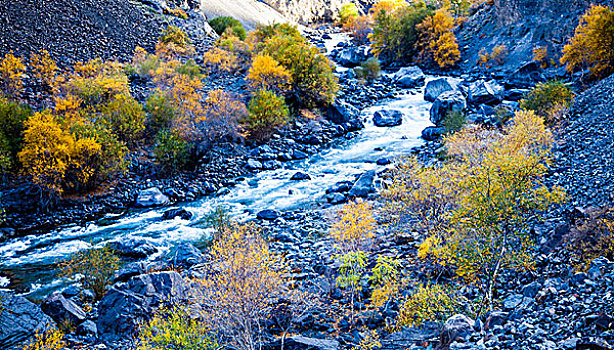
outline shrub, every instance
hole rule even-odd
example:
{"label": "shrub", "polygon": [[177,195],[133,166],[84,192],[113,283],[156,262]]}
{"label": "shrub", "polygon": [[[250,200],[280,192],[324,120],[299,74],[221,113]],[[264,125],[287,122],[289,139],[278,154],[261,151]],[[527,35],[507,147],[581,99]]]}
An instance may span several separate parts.
{"label": "shrub", "polygon": [[292,78],[290,72],[269,55],[258,55],[253,58],[252,64],[247,76],[250,88],[254,91],[263,90],[268,90],[280,95],[286,93],[290,87],[291,80]]}
{"label": "shrub", "polygon": [[359,16],[359,12],[357,6],[353,3],[348,3],[343,5],[340,9],[338,14],[339,22],[341,25],[345,25],[345,24]]}
{"label": "shrub", "polygon": [[559,114],[556,113],[558,108],[563,108],[565,112],[571,105],[573,101],[574,95],[570,88],[565,84],[559,81],[554,80],[537,84],[520,102],[520,108],[533,111],[538,115],[544,118],[546,123],[553,126],[559,120],[555,117]]}
{"label": "shrub", "polygon": [[149,125],[154,132],[156,132],[170,127],[178,112],[176,106],[172,104],[167,94],[160,91],[158,91],[148,97],[145,109],[149,117]]}
{"label": "shrub", "polygon": [[252,49],[257,52],[262,50],[261,46],[271,39],[277,37],[288,37],[294,39],[293,41],[296,41],[304,43],[306,40],[295,26],[287,23],[274,23],[267,25],[259,25],[252,31],[250,31],[247,41]]}
{"label": "shrub", "polygon": [[260,230],[253,226],[247,225],[222,232],[214,241],[210,249],[211,261],[206,266],[205,278],[196,280],[197,299],[202,308],[203,321],[223,339],[227,339],[231,346],[242,349],[255,350],[263,333],[255,330],[263,329],[276,303],[291,293],[287,288],[288,281],[285,275],[287,270],[281,260],[270,251],[267,242],[262,238]]}
{"label": "shrub", "polygon": [[179,74],[185,75],[193,79],[196,79],[201,78],[201,67],[195,63],[195,61],[191,59],[190,59],[185,62],[177,66],[175,70]]}
{"label": "shrub", "polygon": [[151,78],[154,74],[161,64],[161,59],[155,55],[149,54],[146,50],[141,47],[136,47],[131,66],[134,71],[138,75],[143,78]]}
{"label": "shrub", "polygon": [[211,141],[219,141],[228,138],[234,138],[238,136],[239,122],[243,120],[248,114],[246,106],[235,96],[220,89],[210,91],[204,105],[205,117],[202,122],[202,126],[204,130],[204,137]]}
{"label": "shrub", "polygon": [[173,16],[186,20],[188,19],[188,16],[186,12],[180,8],[165,8],[164,11],[166,13]]}
{"label": "shrub", "polygon": [[399,330],[403,327],[415,327],[420,325],[426,321],[438,321],[442,323],[461,309],[461,306],[457,295],[450,289],[438,284],[430,285],[419,285],[412,295],[403,299],[399,308],[399,312],[396,323],[396,329]]}
{"label": "shrub", "polygon": [[421,48],[421,55],[428,60],[433,60],[442,68],[450,67],[456,64],[460,58],[460,53],[456,39],[453,30],[456,26],[455,21],[451,14],[445,9],[436,10],[432,16],[428,16],[420,23],[416,25],[416,29],[419,33],[420,40],[417,42],[417,46]]}
{"label": "shrub", "polygon": [[373,32],[370,38],[373,53],[380,58],[393,59],[404,61],[410,61],[418,52],[416,45],[419,36],[416,26],[429,16],[431,12],[423,2],[416,2],[408,5],[405,1],[382,1],[378,4],[390,3],[390,5],[383,5],[375,6],[371,12],[374,19]]}
{"label": "shrub", "polygon": [[174,133],[186,140],[192,140],[196,139],[200,136],[198,124],[203,122],[206,118],[205,111],[201,102],[202,96],[200,92],[204,83],[199,79],[193,79],[186,75],[173,75],[161,78],[157,77],[154,79],[160,86],[160,91],[164,91],[171,105],[177,107],[177,112],[174,118],[171,122],[171,126]]}
{"label": "shrub", "polygon": [[548,60],[548,47],[546,46],[540,46],[533,49],[533,61],[537,62],[539,63],[541,68],[547,68],[549,63]]}
{"label": "shrub", "polygon": [[179,136],[171,131],[164,129],[157,133],[154,153],[158,162],[164,167],[172,171],[184,168],[189,160],[189,144]]}
{"label": "shrub", "polygon": [[274,130],[287,124],[289,117],[289,111],[284,101],[283,97],[278,96],[272,92],[264,90],[259,90],[254,96],[250,102],[248,107],[249,113],[243,121],[243,126],[250,136],[259,139],[263,139],[269,137]]}
{"label": "shrub", "polygon": [[91,290],[94,293],[96,300],[100,300],[106,292],[106,288],[111,285],[115,272],[120,266],[120,259],[107,247],[100,249],[93,248],[76,252],[69,259],[58,264],[60,270],[59,275],[62,277],[73,277],[78,276],[84,288]]}
{"label": "shrub", "polygon": [[142,106],[134,98],[128,94],[117,94],[106,105],[102,107],[102,113],[104,120],[119,137],[122,141],[133,142],[137,141],[145,127],[145,120],[146,116]]}
{"label": "shrub", "polygon": [[55,61],[54,61],[46,50],[42,50],[37,54],[33,54],[30,60],[30,66],[33,72],[33,76],[38,79],[51,88],[55,87],[58,79],[58,67]]}
{"label": "shrub", "polygon": [[16,57],[11,52],[5,54],[4,58],[0,62],[0,92],[6,96],[12,98],[18,98],[23,87],[23,81],[22,81],[24,74],[26,68],[21,59]]}
{"label": "shrub", "polygon": [[521,111],[516,114],[512,123],[506,126],[503,133],[499,135],[491,131],[476,129],[465,129],[450,136],[445,140],[450,159],[440,167],[420,167],[413,161],[398,169],[392,184],[384,194],[390,206],[387,212],[403,226],[415,220],[428,231],[428,236],[419,248],[419,257],[433,259],[437,264],[454,269],[458,276],[478,285],[484,294],[484,301],[490,304],[493,299],[493,287],[502,269],[524,270],[532,268],[531,259],[533,244],[529,237],[529,228],[547,208],[564,200],[562,190],[557,187],[550,189],[542,182],[546,174],[553,137],[540,117],[531,112]]}
{"label": "shrub", "polygon": [[566,64],[568,72],[572,72],[579,68],[588,68],[593,76],[600,78],[607,76],[614,71],[614,35],[614,10],[610,7],[599,5],[592,5],[583,16],[575,31],[575,35],[563,49],[563,55],[560,60],[562,64]]}
{"label": "shrub", "polygon": [[10,101],[4,98],[0,97],[0,125],[2,125],[2,130],[0,130],[0,153],[3,159],[0,169],[5,171],[14,167],[17,163],[17,155],[22,146],[23,142],[24,123],[32,115],[32,111],[28,106],[19,104],[19,103]]}
{"label": "shrub", "polygon": [[353,40],[359,45],[363,45],[369,43],[369,34],[371,33],[372,19],[370,16],[364,15],[365,16],[352,17],[345,22],[343,26],[343,30],[351,35]]}
{"label": "shrub", "polygon": [[380,63],[378,59],[373,57],[362,63],[358,69],[354,69],[359,79],[370,82],[380,77],[381,72],[381,68]]}
{"label": "shrub", "polygon": [[381,256],[376,259],[376,265],[373,267],[371,277],[368,279],[372,282],[373,290],[371,296],[371,304],[375,307],[379,308],[383,307],[398,294],[400,289],[399,272],[400,262],[392,258]]}
{"label": "shrub", "polygon": [[298,101],[300,105],[311,108],[332,103],[338,89],[337,80],[333,73],[333,64],[323,55],[319,49],[305,42],[304,40],[298,41],[291,36],[285,35],[280,35],[272,38],[265,42],[263,49],[261,53],[269,55],[278,62],[290,72],[292,76],[292,97]]}
{"label": "shrub", "polygon": [[139,331],[138,350],[164,350],[171,349],[194,350],[213,350],[221,348],[212,334],[206,326],[194,319],[187,308],[178,306],[172,306],[160,309],[150,321],[140,327]]}
{"label": "shrub", "polygon": [[338,211],[336,219],[331,228],[330,234],[338,245],[337,248],[343,252],[354,251],[360,250],[368,245],[369,241],[375,237],[374,233],[376,226],[371,210],[371,206],[366,202],[359,199],[345,205],[342,209]]}
{"label": "shrub", "polygon": [[230,51],[225,50],[218,47],[214,47],[208,51],[203,55],[203,60],[204,64],[210,72],[222,73],[221,72],[231,73],[238,68],[238,60],[237,55]]}
{"label": "shrub", "polygon": [[67,82],[62,88],[66,94],[72,95],[78,98],[87,106],[96,108],[100,105],[108,103],[114,96],[121,94],[129,95],[129,90],[128,79],[122,66],[113,62],[109,62],[103,63],[99,58],[85,63],[77,63],[74,68],[74,74],[70,76]]}
{"label": "shrub", "polygon": [[362,284],[361,282],[365,274],[367,265],[365,252],[359,251],[351,251],[344,254],[339,257],[340,265],[336,282],[337,287],[348,291],[350,299],[352,323],[353,323],[355,311],[355,303],[356,301],[360,302],[360,298],[362,290]]}
{"label": "shrub", "polygon": [[162,33],[156,45],[156,55],[162,59],[169,60],[186,57],[194,53],[195,51],[187,34],[183,30],[170,24]]}
{"label": "shrub", "polygon": [[214,30],[215,30],[218,35],[223,35],[229,28],[233,35],[237,36],[241,40],[246,40],[246,31],[240,21],[231,17],[218,17],[209,21],[209,23]]}
{"label": "shrub", "polygon": [[60,350],[65,349],[66,344],[63,340],[64,335],[55,327],[49,327],[41,331],[37,331],[34,335],[33,339],[24,346],[22,350]]}
{"label": "shrub", "polygon": [[572,254],[572,264],[575,269],[580,271],[584,271],[588,270],[592,261],[597,258],[601,257],[605,257],[611,261],[614,260],[614,210],[611,208],[589,208],[585,213],[584,217],[572,228],[568,240],[568,248]]}
{"label": "shrub", "polygon": [[443,124],[444,129],[447,134],[453,133],[458,131],[462,129],[465,124],[466,120],[466,116],[463,111],[455,110],[450,110],[444,119]]}

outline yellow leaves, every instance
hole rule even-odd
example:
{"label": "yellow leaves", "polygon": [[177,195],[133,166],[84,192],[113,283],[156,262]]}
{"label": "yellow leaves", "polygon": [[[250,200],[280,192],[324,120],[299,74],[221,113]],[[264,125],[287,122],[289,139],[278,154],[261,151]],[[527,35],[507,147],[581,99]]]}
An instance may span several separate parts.
{"label": "yellow leaves", "polygon": [[145,113],[142,106],[129,94],[116,94],[102,109],[102,113],[103,119],[118,136],[124,141],[135,142],[140,136],[145,127]]}
{"label": "yellow leaves", "polygon": [[478,64],[482,67],[488,69],[492,68],[492,64],[502,65],[505,61],[505,59],[508,53],[508,49],[505,44],[501,44],[494,47],[490,54],[488,53],[485,48],[482,48],[479,53]]}
{"label": "yellow leaves", "polygon": [[285,102],[283,97],[277,95],[273,92],[264,90],[258,90],[254,95],[248,106],[249,114],[243,119],[243,126],[248,133],[250,137],[258,139],[265,139],[269,137],[275,129],[286,125],[289,119],[289,110]]}
{"label": "yellow leaves", "polygon": [[6,53],[3,59],[0,60],[0,92],[8,97],[18,98],[23,86],[23,76],[26,68],[21,59],[16,57],[11,53]]}
{"label": "yellow leaves", "polygon": [[460,303],[457,296],[449,289],[443,286],[434,284],[436,285],[419,285],[411,296],[404,299],[400,306],[399,313],[397,317],[396,330],[400,330],[403,327],[412,327],[417,326],[426,321],[438,321],[442,322],[460,309]]}
{"label": "yellow leaves", "polygon": [[188,56],[194,53],[195,51],[187,34],[178,27],[170,25],[163,32],[156,46],[156,55],[160,58],[166,60],[173,60]]}
{"label": "yellow leaves", "polygon": [[350,17],[343,25],[343,30],[351,34],[353,39],[359,44],[368,44],[368,37],[370,32],[370,28],[373,22],[372,16],[365,15],[363,16]]}
{"label": "yellow leaves", "polygon": [[106,292],[106,287],[110,285],[113,279],[115,271],[120,267],[120,260],[108,247],[100,249],[94,248],[74,253],[69,260],[64,261],[58,264],[61,277],[72,277],[79,276],[80,280],[84,287],[93,291],[97,300],[100,300]]}
{"label": "yellow leaves", "polygon": [[533,61],[540,63],[541,68],[547,68],[548,66],[548,60],[547,62],[548,54],[548,47],[546,46],[538,46],[533,49]]}
{"label": "yellow leaves", "polygon": [[375,3],[369,12],[372,17],[375,17],[382,12],[389,14],[391,14],[410,5],[406,0],[380,0],[379,2]]}
{"label": "yellow leaves", "polygon": [[212,72],[221,72],[232,73],[238,66],[238,60],[237,55],[230,51],[225,50],[218,47],[215,47],[204,53],[203,58],[204,65]]}
{"label": "yellow leaves", "polygon": [[574,37],[570,41],[563,49],[563,55],[560,60],[562,64],[566,64],[568,72],[572,72],[579,68],[589,68],[592,75],[598,78],[604,77],[610,74],[614,68],[614,10],[610,7],[599,5],[592,5],[582,17],[580,23],[576,28]]}
{"label": "yellow leaves", "polygon": [[209,140],[216,141],[226,137],[235,137],[238,133],[238,123],[245,118],[248,113],[247,109],[244,103],[240,101],[237,97],[221,89],[210,91],[204,104],[206,119],[201,122],[205,124],[206,136]]}
{"label": "yellow leaves", "polygon": [[330,235],[334,238],[337,243],[340,250],[345,252],[358,250],[369,243],[369,241],[375,237],[375,220],[372,215],[371,206],[365,201],[360,199],[347,204],[338,212],[336,220],[331,229]]}
{"label": "yellow leaves", "polygon": [[281,95],[285,93],[289,90],[292,79],[290,72],[285,68],[280,65],[277,61],[270,56],[265,54],[261,54],[254,57],[247,76],[250,88],[254,91],[265,90],[271,91]]}
{"label": "yellow leaves", "polygon": [[65,349],[66,344],[63,340],[64,335],[55,327],[50,327],[41,331],[37,331],[34,335],[33,339],[23,347],[23,350],[60,350]]}

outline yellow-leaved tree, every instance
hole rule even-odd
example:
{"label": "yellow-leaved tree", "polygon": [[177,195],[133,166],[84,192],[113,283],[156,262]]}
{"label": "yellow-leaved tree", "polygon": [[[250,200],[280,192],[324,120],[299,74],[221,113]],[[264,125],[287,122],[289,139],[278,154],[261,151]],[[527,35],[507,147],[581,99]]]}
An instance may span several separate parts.
{"label": "yellow-leaved tree", "polygon": [[337,212],[337,216],[334,223],[331,228],[330,234],[336,243],[337,249],[344,253],[365,249],[370,242],[375,236],[376,223],[372,213],[372,206],[367,202],[360,199],[347,204]]}
{"label": "yellow-leaved tree", "polygon": [[575,35],[564,48],[561,63],[567,65],[567,69],[570,73],[579,68],[588,68],[593,76],[600,78],[604,77],[610,74],[614,71],[614,10],[610,7],[602,5],[592,5],[584,15],[575,31]]}
{"label": "yellow-leaved tree", "polygon": [[5,54],[4,58],[0,60],[0,94],[6,95],[7,97],[14,98],[18,98],[23,86],[23,78],[25,71],[25,66],[20,58],[16,57],[10,52]]}
{"label": "yellow-leaved tree", "polygon": [[501,133],[477,128],[463,129],[445,140],[450,160],[436,167],[423,167],[412,161],[403,164],[397,169],[391,186],[383,194],[389,205],[389,213],[403,227],[413,220],[417,220],[425,230],[426,237],[419,250],[419,257],[454,270],[458,276],[478,286],[484,293],[484,305],[492,305],[494,286],[502,269],[515,269],[520,270],[532,268],[533,243],[529,234],[531,226],[539,220],[542,213],[552,205],[563,202],[565,196],[559,187],[549,188],[543,181],[547,170],[553,138],[551,133],[544,125],[543,119],[532,112],[521,111],[516,114],[512,121]]}
{"label": "yellow-leaved tree", "polygon": [[416,26],[420,39],[416,44],[420,49],[420,53],[423,58],[435,61],[441,68],[447,68],[453,66],[460,58],[460,51],[453,31],[456,26],[454,17],[444,8],[434,11],[433,16],[428,16],[420,23]]}
{"label": "yellow-leaved tree", "polygon": [[283,95],[289,90],[292,79],[290,72],[269,55],[263,54],[254,57],[247,76],[250,88],[254,91],[262,90],[266,90],[274,92],[279,95]]}

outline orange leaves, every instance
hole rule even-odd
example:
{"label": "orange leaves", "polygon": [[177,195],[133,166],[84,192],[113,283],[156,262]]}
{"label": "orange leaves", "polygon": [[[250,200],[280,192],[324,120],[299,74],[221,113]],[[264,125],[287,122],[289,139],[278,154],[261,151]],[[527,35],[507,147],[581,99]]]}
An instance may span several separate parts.
{"label": "orange leaves", "polygon": [[416,30],[420,33],[420,40],[418,46],[422,46],[421,55],[432,58],[441,68],[447,68],[453,66],[460,58],[460,51],[453,30],[456,26],[455,20],[449,12],[445,9],[438,9],[433,15],[428,17],[422,22],[416,26]]}
{"label": "orange leaves", "polygon": [[600,78],[604,77],[610,74],[614,71],[614,10],[610,7],[599,5],[592,5],[584,15],[575,31],[575,35],[563,49],[563,55],[560,60],[562,64],[566,64],[568,72],[572,72],[579,68],[588,68],[593,76]]}
{"label": "orange leaves", "polygon": [[195,51],[187,34],[178,27],[170,25],[163,32],[156,46],[156,55],[165,60],[172,60],[188,56],[194,53]]}
{"label": "orange leaves", "polygon": [[274,59],[270,55],[262,54],[254,57],[247,76],[250,88],[254,91],[265,90],[271,91],[281,95],[289,90],[292,79],[291,74],[287,69],[283,67]]}

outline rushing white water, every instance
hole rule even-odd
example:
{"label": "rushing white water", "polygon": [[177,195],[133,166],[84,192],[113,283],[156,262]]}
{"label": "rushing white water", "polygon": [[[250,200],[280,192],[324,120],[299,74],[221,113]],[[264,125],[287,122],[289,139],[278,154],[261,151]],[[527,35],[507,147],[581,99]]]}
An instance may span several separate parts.
{"label": "rushing white water", "polygon": [[[421,131],[430,124],[428,117],[430,103],[425,102],[420,89],[415,89],[398,98],[362,111],[366,127],[355,137],[302,161],[287,163],[283,169],[262,172],[240,182],[226,194],[218,197],[208,197],[180,206],[193,213],[192,219],[161,220],[162,213],[170,208],[162,208],[130,213],[121,216],[111,215],[103,220],[83,226],[66,227],[41,235],[32,235],[7,241],[0,246],[0,265],[12,280],[19,280],[26,289],[49,288],[58,283],[51,271],[54,263],[74,252],[94,246],[102,246],[113,241],[124,241],[130,239],[145,239],[160,249],[153,258],[161,254],[178,242],[199,240],[210,231],[201,224],[204,217],[220,204],[229,208],[234,216],[243,219],[253,218],[258,211],[265,209],[287,210],[312,207],[323,200],[325,190],[340,181],[354,181],[357,175],[373,169],[383,170],[385,166],[377,166],[376,161],[381,158],[392,158],[409,153],[411,148],[421,144]],[[403,124],[397,127],[383,128],[374,126],[371,120],[374,112],[381,109],[394,109],[403,112]],[[289,180],[297,170],[310,174],[311,180],[301,181]],[[0,287],[9,283],[4,279],[0,279]]]}

